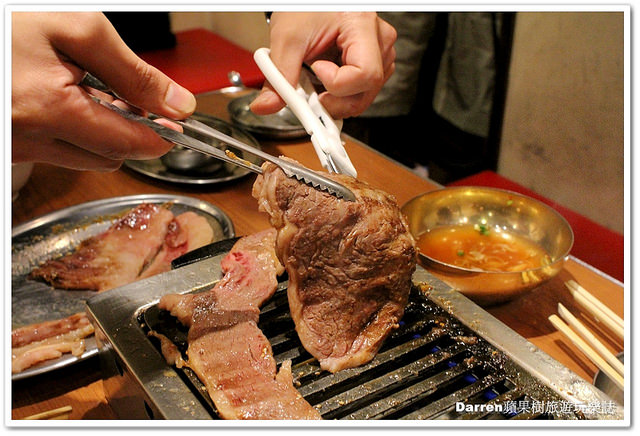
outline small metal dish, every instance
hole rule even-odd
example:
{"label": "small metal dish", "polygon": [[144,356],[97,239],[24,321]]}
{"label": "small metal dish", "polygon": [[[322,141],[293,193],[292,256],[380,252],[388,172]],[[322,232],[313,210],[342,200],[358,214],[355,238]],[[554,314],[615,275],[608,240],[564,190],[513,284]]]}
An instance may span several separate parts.
{"label": "small metal dish", "polygon": [[287,106],[274,114],[266,115],[259,115],[255,114],[249,109],[249,105],[257,97],[258,93],[257,91],[232,100],[227,107],[232,122],[250,132],[263,137],[273,139],[294,139],[301,138],[307,135],[306,131],[300,122]]}
{"label": "small metal dish", "polygon": [[427,256],[419,251],[419,262],[430,272],[480,305],[489,305],[509,301],[535,288],[552,278],[561,270],[573,244],[573,233],[569,224],[560,214],[542,202],[514,192],[498,189],[479,187],[453,187],[433,191],[417,196],[405,204],[402,209],[408,221],[411,232],[416,239],[425,232],[443,226],[470,225],[481,225],[489,229],[497,229],[521,236],[535,243],[546,251],[550,258],[548,265],[517,272],[504,272],[484,271],[462,268]]}
{"label": "small metal dish", "polygon": [[[197,151],[179,145],[175,145],[173,149],[160,158],[161,162],[170,170],[183,173],[200,174],[208,174],[213,173],[222,168],[224,163],[220,160]],[[221,142],[213,138],[203,136],[194,131],[193,137],[223,150],[227,147]],[[233,132],[231,127],[222,123],[216,123],[213,127],[225,134],[231,136]]]}
{"label": "small metal dish", "polygon": [[[176,145],[171,151],[160,158],[147,160],[126,160],[124,164],[129,169],[154,179],[176,183],[194,185],[204,185],[230,182],[250,174],[249,170],[205,155],[199,152],[190,150]],[[196,112],[190,117],[260,150],[260,143],[247,131],[224,120],[207,114]],[[223,149],[227,146],[210,138],[193,133],[194,137]],[[241,152],[235,152],[238,156],[255,164],[261,164],[261,160],[253,155],[246,156]]]}
{"label": "small metal dish", "polygon": [[173,149],[160,158],[161,162],[169,169],[177,172],[196,173],[201,174],[212,173],[218,170],[223,166],[223,162],[215,158],[179,145],[175,145]]}

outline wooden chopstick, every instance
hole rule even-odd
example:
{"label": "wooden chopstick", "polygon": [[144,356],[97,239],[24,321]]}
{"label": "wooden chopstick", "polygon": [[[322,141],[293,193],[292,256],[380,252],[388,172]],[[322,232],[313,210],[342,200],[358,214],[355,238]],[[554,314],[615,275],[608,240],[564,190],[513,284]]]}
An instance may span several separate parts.
{"label": "wooden chopstick", "polygon": [[560,303],[558,303],[558,312],[561,318],[604,358],[606,362],[610,364],[621,376],[624,376],[624,364],[599,341],[568,309]]}
{"label": "wooden chopstick", "polygon": [[624,328],[624,321],[614,312],[583,287],[573,280],[570,280],[565,283],[571,291],[578,293],[582,295],[588,300],[601,309],[603,313],[622,328]]}
{"label": "wooden chopstick", "polygon": [[624,323],[622,319],[591,294],[573,280],[568,280],[565,284],[575,300],[578,304],[594,316],[598,320],[604,324],[614,333],[620,338],[624,338]]}
{"label": "wooden chopstick", "polygon": [[555,328],[562,333],[574,343],[594,364],[614,382],[620,389],[624,390],[624,378],[581,338],[576,333],[572,331],[570,327],[555,314],[548,318]]}
{"label": "wooden chopstick", "polygon": [[71,406],[67,405],[59,408],[43,412],[36,414],[23,418],[25,420],[60,420],[69,419],[69,415],[72,410]]}

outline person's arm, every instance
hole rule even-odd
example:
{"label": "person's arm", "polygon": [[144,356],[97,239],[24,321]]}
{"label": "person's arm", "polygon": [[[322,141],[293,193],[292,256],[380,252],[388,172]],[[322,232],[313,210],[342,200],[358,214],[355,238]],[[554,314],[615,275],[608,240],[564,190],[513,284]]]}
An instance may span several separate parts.
{"label": "person's arm", "polygon": [[[272,60],[293,86],[297,85],[303,63],[308,63],[327,91],[320,94],[320,101],[335,119],[359,115],[368,107],[395,69],[395,50],[393,45],[397,36],[395,29],[372,12],[274,12],[270,17],[270,47]],[[251,110],[258,114],[267,114],[275,112],[284,107],[284,103],[267,83],[251,106]]]}
{"label": "person's arm", "polygon": [[78,85],[87,71],[102,80],[120,96],[136,107],[170,118],[180,119],[188,116],[196,109],[195,97],[188,91],[142,60],[129,49],[102,13],[45,13],[13,12],[12,18],[12,162],[44,162],[76,169],[116,170],[124,159],[151,159],[166,153],[173,146],[148,128],[124,118],[91,100],[86,90]]}

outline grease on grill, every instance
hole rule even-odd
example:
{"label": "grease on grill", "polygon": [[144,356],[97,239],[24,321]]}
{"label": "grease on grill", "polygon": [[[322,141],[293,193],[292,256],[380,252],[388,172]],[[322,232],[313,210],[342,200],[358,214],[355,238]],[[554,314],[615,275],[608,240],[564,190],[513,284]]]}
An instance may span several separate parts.
{"label": "grease on grill", "polygon": [[[557,394],[537,382],[533,376],[520,370],[506,355],[493,347],[426,297],[424,287],[416,286],[412,290],[407,308],[398,328],[385,342],[376,357],[366,365],[341,371],[334,374],[321,370],[317,362],[301,345],[290,317],[286,293],[287,281],[282,281],[275,295],[261,310],[259,326],[271,342],[275,359],[279,366],[284,360],[291,359],[294,385],[305,398],[311,404],[327,419],[359,420],[364,419],[581,419],[578,415],[571,413],[557,414],[502,411],[493,411],[487,406],[476,412],[456,412],[456,403],[488,405],[502,404],[506,402],[559,401]],[[139,316],[140,323],[169,339],[186,358],[187,331],[174,317],[152,305]],[[213,418],[217,419],[215,408],[203,385],[187,366],[176,370],[201,398],[202,402],[209,410]],[[160,349],[160,341],[151,337],[155,345]]]}

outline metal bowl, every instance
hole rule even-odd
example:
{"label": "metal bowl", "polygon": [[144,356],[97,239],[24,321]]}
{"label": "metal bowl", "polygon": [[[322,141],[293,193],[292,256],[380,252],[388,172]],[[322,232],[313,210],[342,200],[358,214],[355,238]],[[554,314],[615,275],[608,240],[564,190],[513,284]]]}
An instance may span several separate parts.
{"label": "metal bowl", "polygon": [[[223,167],[223,162],[220,160],[202,153],[176,144],[168,153],[160,157],[160,161],[169,169],[178,172],[198,174],[207,174],[215,172]],[[221,144],[219,148],[223,148]],[[210,139],[208,142],[212,142]]]}
{"label": "metal bowl", "polygon": [[308,136],[307,132],[295,115],[287,106],[274,114],[266,115],[258,115],[253,113],[249,108],[250,105],[260,92],[257,91],[234,99],[229,103],[227,108],[232,122],[252,133],[268,139],[296,139]]}
{"label": "metal bowl", "polygon": [[573,244],[574,237],[570,225],[558,212],[539,201],[511,191],[481,187],[453,187],[436,190],[417,196],[405,204],[401,209],[408,221],[411,232],[416,239],[425,232],[444,226],[461,225],[477,225],[490,230],[505,231],[525,238],[533,242],[545,250],[551,259],[547,265],[518,272],[498,272],[464,268],[449,264],[427,256],[419,251],[419,263],[435,276],[459,291],[480,305],[490,305],[509,301],[533,289],[552,278],[561,270]]}
{"label": "metal bowl", "polygon": [[[180,145],[176,145],[167,153],[159,159],[168,169],[179,173],[196,174],[210,174],[215,172],[222,168],[224,164],[221,160],[197,151],[184,147]],[[205,124],[227,135],[232,136],[232,126],[225,122],[200,113],[194,113],[192,118]],[[226,145],[217,139],[203,135],[197,132],[190,132],[191,136],[201,141],[214,146],[222,150],[226,150]]]}

